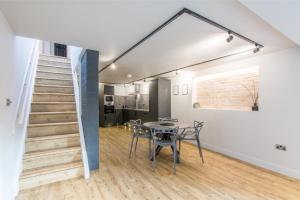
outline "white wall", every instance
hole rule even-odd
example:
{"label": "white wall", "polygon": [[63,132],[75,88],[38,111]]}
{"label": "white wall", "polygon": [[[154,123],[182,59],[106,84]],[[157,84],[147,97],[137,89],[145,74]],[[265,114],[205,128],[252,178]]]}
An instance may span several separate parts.
{"label": "white wall", "polygon": [[[2,200],[12,199],[18,190],[18,178],[21,166],[21,162],[25,135],[26,125],[18,126],[15,123],[17,108],[17,104],[28,61],[31,50],[34,44],[34,40],[15,36],[6,20],[1,12],[0,13],[0,69],[0,199]],[[10,98],[12,102],[11,106],[7,107],[6,104],[6,98]]]}
{"label": "white wall", "polygon": [[[259,56],[242,61],[225,64],[221,66],[205,69],[191,75],[183,75],[172,80],[172,85],[185,83],[189,84],[189,95],[172,95],[172,117],[177,117],[181,121],[191,123],[195,120],[205,121],[205,126],[201,136],[201,140],[205,147],[242,160],[300,179],[300,128],[299,124],[300,106],[300,48],[294,48]],[[257,64],[260,68],[260,97],[259,101],[260,111],[256,112],[235,111],[192,109],[192,103],[191,87],[192,83],[191,78],[194,77],[223,72],[245,67],[257,66]],[[274,144],[283,144],[287,146],[287,152],[275,150]]]}

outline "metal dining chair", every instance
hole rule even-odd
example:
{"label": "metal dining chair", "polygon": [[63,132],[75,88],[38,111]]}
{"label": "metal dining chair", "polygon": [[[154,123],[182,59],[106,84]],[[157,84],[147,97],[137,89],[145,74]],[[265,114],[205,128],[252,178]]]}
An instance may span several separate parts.
{"label": "metal dining chair", "polygon": [[170,146],[173,150],[173,173],[176,174],[176,170],[177,154],[177,150],[176,141],[177,135],[179,128],[178,127],[174,128],[155,128],[151,129],[152,138],[153,142],[153,158],[152,167],[154,172],[156,168],[156,148],[159,146],[163,147]]}
{"label": "metal dining chair", "polygon": [[177,118],[165,117],[161,117],[163,118],[159,118],[159,122],[178,122],[178,119]]}
{"label": "metal dining chair", "polygon": [[204,126],[204,122],[202,122],[194,121],[194,127],[189,127],[184,129],[184,131],[180,134],[178,135],[177,139],[179,142],[179,155],[180,153],[181,145],[181,141],[189,140],[191,141],[193,140],[197,142],[198,149],[201,160],[202,158],[202,163],[204,163],[204,159],[203,157],[202,150],[200,142],[200,132],[203,126]]}
{"label": "metal dining chair", "polygon": [[139,138],[144,138],[149,140],[149,149],[148,156],[150,159],[151,155],[151,141],[152,137],[151,136],[151,132],[143,127],[142,122],[139,118],[138,120],[130,120],[129,124],[132,131],[132,139],[131,143],[130,148],[129,158],[131,158],[133,145],[134,145],[134,139],[135,141],[135,146],[134,153],[136,153],[137,146]]}

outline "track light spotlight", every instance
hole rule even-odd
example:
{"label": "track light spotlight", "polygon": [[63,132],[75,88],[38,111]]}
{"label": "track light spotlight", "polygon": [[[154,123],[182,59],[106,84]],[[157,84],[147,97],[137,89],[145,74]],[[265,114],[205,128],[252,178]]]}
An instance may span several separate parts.
{"label": "track light spotlight", "polygon": [[146,82],[146,79],[144,79],[144,82]]}
{"label": "track light spotlight", "polygon": [[233,39],[233,34],[232,36],[231,32],[228,32],[228,36],[226,40],[229,44]]}
{"label": "track light spotlight", "polygon": [[176,70],[176,75],[178,75],[178,70]]}
{"label": "track light spotlight", "polygon": [[254,45],[256,46],[254,50],[253,49],[253,53],[256,53],[260,51],[260,49],[258,45]]}

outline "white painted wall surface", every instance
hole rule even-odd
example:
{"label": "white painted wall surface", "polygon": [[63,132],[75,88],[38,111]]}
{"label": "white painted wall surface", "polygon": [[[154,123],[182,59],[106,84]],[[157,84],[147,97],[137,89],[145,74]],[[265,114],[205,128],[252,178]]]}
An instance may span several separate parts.
{"label": "white painted wall surface", "polygon": [[[21,90],[22,83],[25,75],[25,71],[31,51],[30,51],[34,44],[34,40],[15,36],[6,20],[0,11],[0,57],[1,55],[0,64],[0,131],[0,199],[7,200],[14,199],[14,196],[18,190],[18,178],[21,166],[20,166],[22,157],[23,147],[25,136],[26,125],[18,126],[15,123],[17,107],[17,103]],[[6,98],[10,98],[12,102],[11,106],[7,107],[6,104]]]}
{"label": "white painted wall surface", "polygon": [[[192,75],[184,75],[177,77],[172,80],[172,85],[179,84],[180,86],[185,83],[189,84],[189,95],[172,95],[171,99],[172,103],[172,117],[177,117],[180,121],[191,123],[195,120],[205,121],[205,126],[201,135],[201,140],[204,146],[210,149],[283,174],[300,179],[300,159],[299,155],[300,149],[300,125],[299,127],[300,112],[300,48],[295,48],[289,49],[244,60],[202,70]],[[251,67],[256,65],[260,66],[260,73],[259,77],[260,85],[260,97],[259,102],[260,108],[260,112],[231,111],[217,110],[192,109],[192,94],[191,96],[192,77],[200,76],[242,68]],[[287,152],[275,150],[274,144],[282,144],[287,146]]]}

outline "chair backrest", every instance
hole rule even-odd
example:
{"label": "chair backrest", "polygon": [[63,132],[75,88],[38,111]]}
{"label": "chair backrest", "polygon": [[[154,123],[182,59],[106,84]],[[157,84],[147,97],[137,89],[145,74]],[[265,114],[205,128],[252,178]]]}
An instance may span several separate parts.
{"label": "chair backrest", "polygon": [[176,118],[166,117],[162,117],[164,118],[159,118],[159,121],[162,122],[178,122],[178,119]]}
{"label": "chair backrest", "polygon": [[153,139],[158,141],[163,140],[169,140],[167,139],[175,140],[179,129],[179,127],[175,127],[177,128],[152,128],[151,130],[151,134]]}
{"label": "chair backrest", "polygon": [[136,119],[138,120],[131,120],[129,121],[131,129],[133,133],[139,133],[140,130],[141,132],[142,128],[142,124],[141,119]]}
{"label": "chair backrest", "polygon": [[194,127],[197,135],[198,134],[199,135],[201,130],[204,125],[204,122],[194,121]]}

